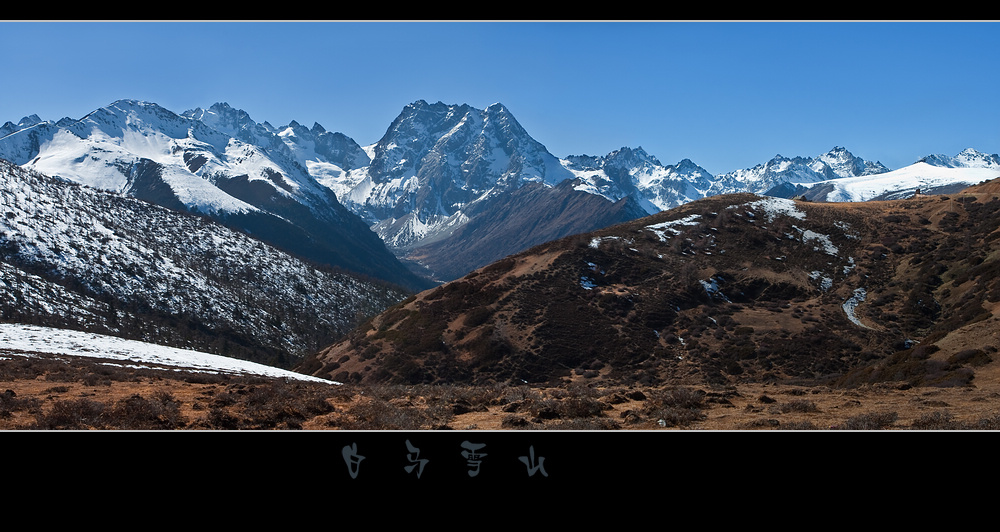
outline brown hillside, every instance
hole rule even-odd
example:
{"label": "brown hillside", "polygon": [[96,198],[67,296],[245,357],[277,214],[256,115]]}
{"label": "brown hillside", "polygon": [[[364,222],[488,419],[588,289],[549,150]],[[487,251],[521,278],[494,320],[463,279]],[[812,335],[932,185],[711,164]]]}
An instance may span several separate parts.
{"label": "brown hillside", "polygon": [[567,237],[500,260],[455,281],[421,293],[375,317],[340,342],[315,355],[300,368],[307,373],[353,383],[557,384],[580,378],[594,386],[687,384],[706,385],[759,383],[855,385],[886,381],[942,386],[969,384],[978,372],[987,371],[1000,343],[994,331],[1000,291],[997,279],[1000,196],[994,182],[949,196],[923,196],[905,200],[843,204],[795,202],[742,194],[707,198],[666,212],[585,235]]}

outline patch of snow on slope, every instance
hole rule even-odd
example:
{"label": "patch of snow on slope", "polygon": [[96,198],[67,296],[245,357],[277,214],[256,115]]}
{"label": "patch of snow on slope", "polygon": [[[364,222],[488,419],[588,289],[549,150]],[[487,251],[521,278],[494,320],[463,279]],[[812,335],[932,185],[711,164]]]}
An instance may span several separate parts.
{"label": "patch of snow on slope", "polygon": [[[32,169],[48,175],[57,176],[94,187],[119,192],[125,188],[127,180],[113,164],[114,155],[100,158],[95,154],[91,144],[83,141],[68,131],[59,129],[51,139],[42,143],[35,158],[26,165]],[[111,153],[111,150],[103,150],[101,154]]]}
{"label": "patch of snow on slope", "polygon": [[802,233],[803,242],[815,241],[819,243],[819,247],[815,248],[817,250],[821,247],[825,253],[835,256],[839,253],[839,249],[832,243],[829,236],[809,230],[804,230],[795,226],[792,227],[794,228]]}
{"label": "patch of snow on slope", "polygon": [[675,235],[680,234],[680,231],[674,228],[674,226],[681,225],[691,225],[696,224],[701,215],[694,214],[683,218],[646,226],[646,228],[652,231],[658,235],[661,241],[667,241],[667,232],[671,232]]}
{"label": "patch of snow on slope", "polygon": [[866,328],[871,328],[864,324],[856,317],[855,312],[856,307],[865,300],[867,294],[865,288],[858,288],[854,290],[854,295],[843,304],[843,308],[849,320],[861,327]]}
{"label": "patch of snow on slope", "polygon": [[161,176],[177,196],[178,200],[193,210],[205,214],[214,214],[220,212],[238,213],[259,212],[260,209],[222,191],[212,183],[175,166],[168,166],[163,168]]}
{"label": "patch of snow on slope", "polygon": [[603,241],[610,240],[619,240],[619,237],[613,236],[607,237],[596,237],[592,238],[591,243],[590,241],[589,247],[593,249],[599,249],[600,245]]}
{"label": "patch of snow on slope", "polygon": [[334,384],[336,382],[242,360],[189,350],[163,346],[90,333],[17,324],[0,324],[0,352],[7,350],[74,356],[88,356],[121,360],[139,364],[157,364],[177,367],[181,369],[209,372],[262,375],[270,377],[287,378]]}
{"label": "patch of snow on slope", "polygon": [[794,201],[787,199],[772,197],[765,197],[747,204],[750,208],[763,210],[765,213],[769,222],[773,221],[776,216],[781,214],[801,220],[805,220],[806,214],[798,209]]}
{"label": "patch of snow on slope", "polygon": [[810,273],[810,279],[814,280],[819,279],[820,281],[820,288],[825,292],[829,290],[832,286],[833,282],[832,278],[825,276],[819,271],[814,271]]}
{"label": "patch of snow on slope", "polygon": [[699,280],[706,292],[710,297],[719,297],[724,301],[729,302],[728,298],[719,290],[718,280],[711,278],[707,280]]}
{"label": "patch of snow on slope", "polygon": [[321,184],[333,190],[339,199],[344,197],[367,176],[367,171],[357,171],[349,172],[332,163],[314,160],[306,160],[305,165],[309,173]]}

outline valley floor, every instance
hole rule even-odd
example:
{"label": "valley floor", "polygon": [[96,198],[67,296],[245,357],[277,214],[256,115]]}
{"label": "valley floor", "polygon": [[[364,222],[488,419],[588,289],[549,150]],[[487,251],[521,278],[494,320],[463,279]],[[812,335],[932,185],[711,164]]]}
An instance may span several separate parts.
{"label": "valley floor", "polygon": [[[717,431],[776,430],[984,430],[1000,430],[1000,389],[996,388],[909,388],[880,385],[848,390],[794,386],[747,384],[720,389],[696,388],[708,391],[708,398],[699,409],[701,416],[676,424],[676,418],[665,417],[662,424],[659,419],[637,417],[647,406],[644,401],[630,401],[615,405],[603,414],[608,422],[617,421],[617,430],[694,430]],[[487,411],[460,415],[448,426],[458,429],[499,430],[507,428],[509,417],[498,408]],[[559,427],[559,422],[530,423],[526,428],[546,429]],[[576,426],[588,430],[587,423],[577,419]],[[661,390],[640,390],[649,397]],[[591,428],[601,428],[595,419],[590,419]]]}
{"label": "valley floor", "polygon": [[0,430],[403,430],[526,431],[530,430],[615,431],[876,430],[997,430],[1000,426],[1000,372],[988,365],[977,370],[973,387],[911,388],[886,384],[847,389],[782,385],[751,384],[721,387],[692,386],[589,388],[582,379],[561,388],[536,388],[524,386],[351,386],[262,377],[209,374],[150,368],[128,368],[99,359],[32,354],[8,350],[0,354]]}

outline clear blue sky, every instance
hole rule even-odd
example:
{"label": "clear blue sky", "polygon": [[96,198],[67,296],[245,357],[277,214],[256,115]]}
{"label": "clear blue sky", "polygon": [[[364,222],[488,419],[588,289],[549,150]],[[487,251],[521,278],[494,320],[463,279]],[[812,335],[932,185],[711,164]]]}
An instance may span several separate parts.
{"label": "clear blue sky", "polygon": [[838,145],[895,169],[931,153],[955,154],[969,146],[988,153],[1000,153],[1000,22],[579,22],[575,21],[471,22],[237,22],[96,22],[0,21],[0,61],[4,74],[0,90],[0,123],[36,113],[43,119],[78,118],[121,97],[152,101],[178,113],[222,101],[248,112],[254,120],[280,126],[292,120],[344,133],[364,145],[376,142],[405,105],[420,99],[483,108],[498,101],[507,106],[529,133],[559,157],[574,154],[602,155],[624,146],[641,147],[668,165],[689,158],[715,175],[765,162],[775,155],[816,156]]}

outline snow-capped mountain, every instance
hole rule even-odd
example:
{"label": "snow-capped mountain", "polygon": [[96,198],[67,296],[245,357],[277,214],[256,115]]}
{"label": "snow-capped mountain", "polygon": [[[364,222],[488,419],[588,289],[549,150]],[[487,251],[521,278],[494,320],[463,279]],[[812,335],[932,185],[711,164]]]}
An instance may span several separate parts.
{"label": "snow-capped mountain", "polygon": [[[842,178],[806,184],[794,184],[786,190],[790,193],[786,196],[798,195],[813,201],[846,202],[898,199],[912,196],[918,192],[926,194],[939,194],[954,193],[967,187],[1000,177],[1000,166],[992,162],[996,156],[990,156],[968,149],[961,153],[973,158],[963,159],[969,163],[965,166],[957,166],[954,161],[961,159],[940,156],[928,157],[903,168],[875,175]],[[945,161],[945,165],[933,164]]]}
{"label": "snow-capped mountain", "polygon": [[288,367],[298,358],[351,329],[361,317],[375,313],[405,297],[405,293],[380,283],[306,263],[258,240],[202,217],[186,214],[118,194],[51,177],[0,160],[0,198],[5,210],[0,222],[0,318],[5,321],[54,326],[103,333]]}
{"label": "snow-capped mountain", "polygon": [[0,157],[29,169],[82,184],[150,201],[174,209],[207,215],[306,258],[412,287],[426,286],[397,261],[365,223],[341,205],[332,191],[318,182],[275,127],[253,122],[245,112],[220,104],[179,115],[152,103],[121,99],[78,120],[63,119],[58,122],[23,120],[17,125],[4,126],[16,130],[0,139]]}
{"label": "snow-capped mountain", "polygon": [[[481,110],[465,105],[429,104],[422,100],[406,106],[377,143],[364,149],[372,156],[368,167],[346,170],[339,179],[322,179],[323,183],[335,189],[344,204],[369,222],[391,249],[449,279],[457,272],[469,271],[497,258],[495,253],[519,251],[498,242],[541,243],[540,238],[564,235],[596,229],[594,223],[613,223],[656,212],[703,196],[710,184],[710,174],[687,159],[675,166],[665,166],[643,150],[625,147],[603,157],[573,156],[560,160],[526,132],[506,107],[498,103]],[[603,201],[578,200],[569,192],[573,190],[601,197]],[[555,188],[566,181],[573,183],[573,189]],[[571,207],[589,212],[566,212]],[[615,205],[629,197],[630,204]],[[563,227],[552,226],[557,220]]]}
{"label": "snow-capped mountain", "polygon": [[930,155],[904,168],[891,170],[881,163],[864,160],[838,146],[819,156],[789,158],[778,155],[765,163],[715,176],[687,159],[675,165],[664,166],[641,149],[622,148],[605,157],[571,156],[564,159],[565,166],[578,176],[580,183],[576,188],[615,200],[631,193],[649,213],[666,210],[700,198],[729,193],[749,192],[761,195],[790,198],[800,195],[815,201],[863,201],[910,196],[918,189],[924,193],[951,192],[1000,176],[1000,155],[988,155],[971,148],[964,150],[956,156]]}
{"label": "snow-capped mountain", "polygon": [[285,159],[298,165],[298,169],[304,169],[314,179],[339,193],[333,185],[349,170],[366,167],[370,162],[370,156],[352,139],[341,133],[329,132],[316,122],[310,130],[294,120],[282,128],[276,128],[267,122],[255,123],[245,111],[233,108],[225,103],[216,103],[207,110],[199,108],[186,111],[180,115],[201,121],[213,128],[249,144],[267,148],[268,152],[279,154]]}
{"label": "snow-capped mountain", "polygon": [[989,155],[971,148],[967,148],[955,156],[951,157],[941,154],[928,155],[917,162],[926,163],[933,166],[949,168],[975,168],[1000,169],[1000,155],[996,154]]}
{"label": "snow-capped mountain", "polygon": [[830,151],[816,158],[812,166],[817,172],[826,173],[827,167],[838,177],[846,178],[880,174],[890,170],[879,162],[867,161],[855,156],[845,148],[837,146]]}
{"label": "snow-capped mountain", "polygon": [[9,121],[2,126],[0,126],[0,138],[20,130],[42,122],[41,118],[38,117],[36,113],[32,115],[23,118],[16,124]]}
{"label": "snow-capped mountain", "polygon": [[785,196],[790,183],[802,184],[813,183],[835,179],[874,175],[886,172],[888,168],[878,162],[865,161],[855,156],[842,147],[835,147],[831,151],[817,157],[798,157],[789,158],[779,155],[766,162],[747,169],[736,170],[716,177],[707,195],[714,195],[738,192],[748,192],[766,195]]}
{"label": "snow-capped mountain", "polygon": [[563,160],[565,166],[579,178],[577,189],[606,197],[613,202],[631,195],[650,214],[669,209],[705,196],[712,184],[712,175],[687,158],[675,165],[664,165],[640,147],[635,149],[624,147],[603,157],[586,156],[570,156]]}
{"label": "snow-capped mountain", "polygon": [[471,204],[503,191],[515,189],[525,183],[538,182],[553,185],[573,176],[542,145],[530,137],[505,106],[498,103],[481,110],[465,105],[430,104],[421,100],[405,107],[378,142],[366,150],[372,155],[368,167],[354,170],[340,179],[327,178],[322,181],[335,190],[345,191],[338,196],[347,206],[367,220],[391,247],[406,248],[467,222],[464,211]]}

